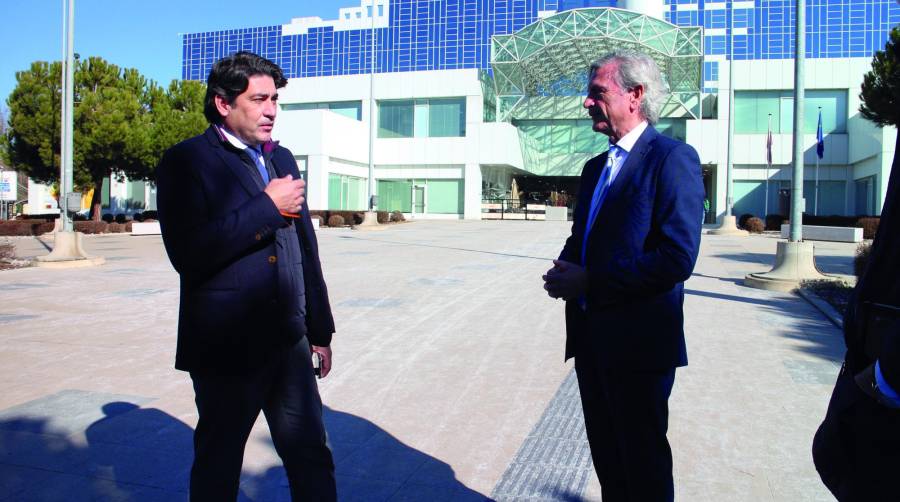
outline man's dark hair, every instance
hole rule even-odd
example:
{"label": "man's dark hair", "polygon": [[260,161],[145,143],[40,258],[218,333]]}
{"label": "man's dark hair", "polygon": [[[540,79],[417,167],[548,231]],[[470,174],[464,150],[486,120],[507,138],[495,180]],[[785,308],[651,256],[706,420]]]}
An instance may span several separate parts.
{"label": "man's dark hair", "polygon": [[249,78],[258,75],[270,76],[274,81],[276,88],[281,88],[286,85],[287,81],[280,67],[272,61],[250,52],[242,51],[218,60],[213,66],[208,77],[204,108],[204,115],[211,124],[219,124],[223,121],[215,105],[215,96],[221,96],[226,102],[231,103],[248,88]]}

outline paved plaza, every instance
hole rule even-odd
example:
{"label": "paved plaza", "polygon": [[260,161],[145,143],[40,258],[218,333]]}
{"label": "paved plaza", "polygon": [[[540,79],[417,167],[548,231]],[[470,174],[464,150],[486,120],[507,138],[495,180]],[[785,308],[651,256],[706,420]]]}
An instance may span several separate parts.
{"label": "paved plaza", "polygon": [[[374,231],[323,228],[317,233],[336,323],[335,369],[320,385],[342,501],[600,500],[599,486],[592,470],[571,363],[563,361],[564,332],[563,303],[546,296],[541,278],[567,237],[570,224],[555,222],[497,221],[417,221]],[[86,251],[106,258],[106,264],[95,268],[55,270],[28,268],[0,272],[0,501],[90,500],[185,501],[196,413],[190,378],[173,369],[179,280],[169,264],[159,236],[85,235]],[[777,240],[774,236],[733,237],[704,235],[699,262],[686,288],[685,311],[689,366],[678,370],[672,397],[669,436],[673,447],[677,501],[830,501],[813,467],[810,451],[814,431],[823,417],[844,349],[840,331],[820,312],[798,296],[744,288],[743,275],[770,269]],[[289,500],[287,483],[261,417],[246,448],[240,500]],[[817,243],[818,265],[825,272],[851,274],[854,244]],[[11,238],[21,258],[46,254],[53,238]]]}

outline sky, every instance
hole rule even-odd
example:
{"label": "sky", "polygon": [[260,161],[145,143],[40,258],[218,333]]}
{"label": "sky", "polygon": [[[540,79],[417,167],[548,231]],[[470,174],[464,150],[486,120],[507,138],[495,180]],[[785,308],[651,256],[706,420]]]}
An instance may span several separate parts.
{"label": "sky", "polygon": [[[82,57],[99,56],[118,66],[136,68],[145,76],[164,85],[181,76],[182,34],[225,29],[286,24],[294,17],[316,16],[326,19],[337,19],[339,7],[360,6],[359,0],[267,0],[263,2],[224,0],[75,0],[75,52]],[[62,53],[62,0],[0,0],[0,12],[4,12],[0,38],[4,53],[0,60],[0,109],[7,111],[7,98],[16,85],[15,72],[29,69],[31,62],[60,60]]]}

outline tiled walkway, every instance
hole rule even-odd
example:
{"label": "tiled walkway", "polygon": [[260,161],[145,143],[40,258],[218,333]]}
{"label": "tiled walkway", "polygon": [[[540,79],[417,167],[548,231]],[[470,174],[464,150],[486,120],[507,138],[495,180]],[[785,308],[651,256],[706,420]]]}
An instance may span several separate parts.
{"label": "tiled walkway", "polygon": [[[338,329],[334,344],[336,370],[320,383],[342,500],[592,500],[599,500],[599,487],[590,466],[570,363],[563,363],[563,304],[546,297],[539,278],[557,254],[568,231],[567,225],[547,222],[433,222],[402,224],[379,232],[325,229],[317,232]],[[107,257],[107,264],[94,269],[0,271],[0,500],[184,500],[191,455],[191,434],[196,418],[190,380],[172,368],[178,296],[177,277],[167,262],[159,237],[86,236],[87,251]],[[751,290],[739,284],[744,273],[768,270],[777,239],[705,236],[695,276],[687,283],[686,326],[690,366],[679,370],[671,403],[670,438],[673,447],[678,501],[829,500],[813,469],[809,451],[812,435],[824,412],[842,349],[840,334],[819,312],[797,296]],[[246,448],[241,500],[288,500],[286,482],[261,418]],[[819,265],[827,271],[849,273],[854,245],[818,245]],[[46,247],[35,239],[14,239],[22,257],[46,253]]]}

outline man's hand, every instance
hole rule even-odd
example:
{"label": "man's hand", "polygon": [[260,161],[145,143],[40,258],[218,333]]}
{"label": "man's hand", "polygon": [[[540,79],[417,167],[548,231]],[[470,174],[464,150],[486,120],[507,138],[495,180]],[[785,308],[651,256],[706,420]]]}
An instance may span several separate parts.
{"label": "man's hand", "polygon": [[305,182],[301,179],[294,180],[291,175],[286,175],[285,177],[272,179],[265,189],[265,193],[272,199],[278,210],[284,213],[298,213],[304,201],[305,187]]}
{"label": "man's hand", "polygon": [[329,373],[331,369],[332,365],[332,351],[330,347],[323,347],[311,345],[311,349],[313,353],[319,353],[322,357],[322,361],[320,371],[320,378],[325,378]]}
{"label": "man's hand", "polygon": [[556,299],[561,298],[565,300],[571,300],[582,296],[587,293],[588,285],[588,276],[585,268],[570,262],[558,260],[553,260],[554,267],[549,270],[542,277],[545,282],[544,289],[548,292],[549,296]]}

